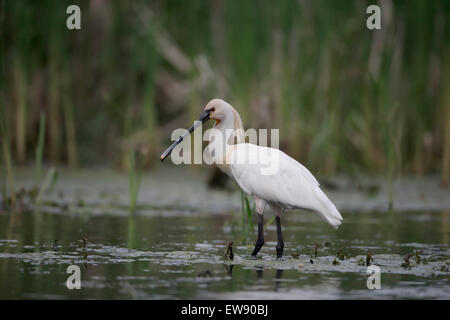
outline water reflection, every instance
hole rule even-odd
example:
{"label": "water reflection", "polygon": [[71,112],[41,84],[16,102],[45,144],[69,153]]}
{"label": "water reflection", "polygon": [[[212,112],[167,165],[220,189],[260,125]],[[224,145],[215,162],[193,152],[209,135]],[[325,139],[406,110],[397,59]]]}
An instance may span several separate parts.
{"label": "water reflection", "polygon": [[232,264],[223,264],[227,276],[232,277],[232,272],[234,265]]}
{"label": "water reflection", "polygon": [[279,287],[280,289],[281,282],[282,281],[280,281],[282,277],[283,271],[282,269],[278,269],[276,270],[275,279],[275,290],[273,291],[278,291]]}
{"label": "water reflection", "polygon": [[[280,284],[282,277],[283,273],[283,269],[276,269],[275,272],[274,278],[272,279],[275,284],[274,289],[275,293],[280,288]],[[264,267],[262,266],[256,266],[255,271],[257,280],[261,281],[260,282],[264,280]],[[273,270],[269,270],[265,273],[270,272],[270,274],[272,274]]]}
{"label": "water reflection", "polygon": [[263,278],[263,274],[264,270],[263,266],[256,266],[255,272],[256,270],[256,276],[258,280],[264,279]]}

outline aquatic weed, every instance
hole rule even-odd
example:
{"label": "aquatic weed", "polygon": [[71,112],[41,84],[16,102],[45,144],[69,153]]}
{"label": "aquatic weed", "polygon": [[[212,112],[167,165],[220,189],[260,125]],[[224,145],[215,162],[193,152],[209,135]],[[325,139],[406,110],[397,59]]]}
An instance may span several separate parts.
{"label": "aquatic weed", "polygon": [[314,246],[314,258],[317,258],[318,248],[322,247],[321,246],[319,243],[315,243]]}
{"label": "aquatic weed", "polygon": [[42,164],[44,150],[45,140],[45,125],[46,121],[45,112],[41,112],[39,126],[39,130],[35,159],[35,187],[38,188],[38,185],[41,178]]}
{"label": "aquatic weed", "polygon": [[345,260],[349,258],[349,255],[345,252],[342,250],[338,250],[336,256],[339,260]]}
{"label": "aquatic weed", "polygon": [[411,268],[412,264],[410,260],[411,256],[412,256],[411,254],[407,254],[404,258],[404,262],[400,265],[403,267],[406,268]]}
{"label": "aquatic weed", "polygon": [[371,251],[369,250],[367,255],[366,258],[366,266],[370,266],[373,262],[373,257]]}
{"label": "aquatic weed", "polygon": [[229,241],[227,244],[226,250],[225,251],[224,258],[228,260],[234,260],[233,247],[233,241]]}

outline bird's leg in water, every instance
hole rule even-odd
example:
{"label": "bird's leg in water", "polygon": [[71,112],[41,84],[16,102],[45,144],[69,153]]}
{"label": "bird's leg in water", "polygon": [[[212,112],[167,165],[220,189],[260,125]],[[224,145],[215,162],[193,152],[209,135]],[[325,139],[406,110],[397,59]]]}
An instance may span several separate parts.
{"label": "bird's leg in water", "polygon": [[263,224],[263,214],[259,214],[258,212],[258,237],[256,243],[255,242],[255,247],[252,254],[250,254],[254,257],[256,257],[257,254],[260,250],[264,243]]}
{"label": "bird's leg in water", "polygon": [[283,253],[284,243],[282,235],[281,225],[280,216],[277,215],[275,219],[276,220],[277,236],[277,244],[276,248],[277,254],[277,258],[281,258]]}

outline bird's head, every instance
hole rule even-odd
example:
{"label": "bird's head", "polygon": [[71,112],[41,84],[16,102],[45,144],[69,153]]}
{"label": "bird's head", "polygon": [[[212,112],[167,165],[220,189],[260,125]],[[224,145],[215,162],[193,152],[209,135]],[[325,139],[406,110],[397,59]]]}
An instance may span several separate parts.
{"label": "bird's head", "polygon": [[232,114],[233,109],[228,103],[223,100],[219,99],[213,99],[205,106],[204,111],[205,112],[209,112],[209,118],[215,120],[217,124]]}
{"label": "bird's head", "polygon": [[[170,146],[166,150],[160,157],[161,161],[162,161],[171,153],[175,146],[182,142],[185,137],[190,134],[198,127],[207,122],[208,120],[213,119],[216,121],[216,125],[224,121],[228,124],[230,128],[235,129],[243,129],[242,121],[239,115],[235,109],[228,103],[223,100],[219,99],[213,99],[206,105],[204,109],[197,122],[191,127],[188,130],[185,134],[181,136]],[[244,134],[240,130],[239,133],[238,142],[242,142],[242,137],[240,137]]]}

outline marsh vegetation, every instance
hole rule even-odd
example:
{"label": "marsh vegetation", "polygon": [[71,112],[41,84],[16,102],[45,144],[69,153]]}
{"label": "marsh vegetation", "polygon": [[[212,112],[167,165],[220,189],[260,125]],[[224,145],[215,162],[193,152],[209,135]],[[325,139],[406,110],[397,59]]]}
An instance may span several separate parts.
{"label": "marsh vegetation", "polygon": [[[276,1],[77,1],[82,11],[82,30],[70,31],[66,29],[66,7],[75,1],[0,1],[0,298],[449,298],[449,271],[450,81],[450,4],[443,0],[380,1],[383,20],[380,32],[366,29],[366,9],[370,1],[323,1],[290,0]],[[173,129],[190,126],[205,103],[215,96],[229,101],[240,112],[247,128],[280,128],[280,148],[312,170],[342,213],[345,222],[337,233],[313,215],[295,211],[285,216],[286,259],[275,261],[275,228],[271,215],[265,217],[266,243],[260,260],[248,260],[255,234],[253,201],[208,169],[209,180],[196,165],[189,169],[159,164],[159,156]],[[82,291],[68,291],[64,286],[67,264],[82,265]],[[383,291],[366,290],[366,267],[371,264],[381,265]]]}

